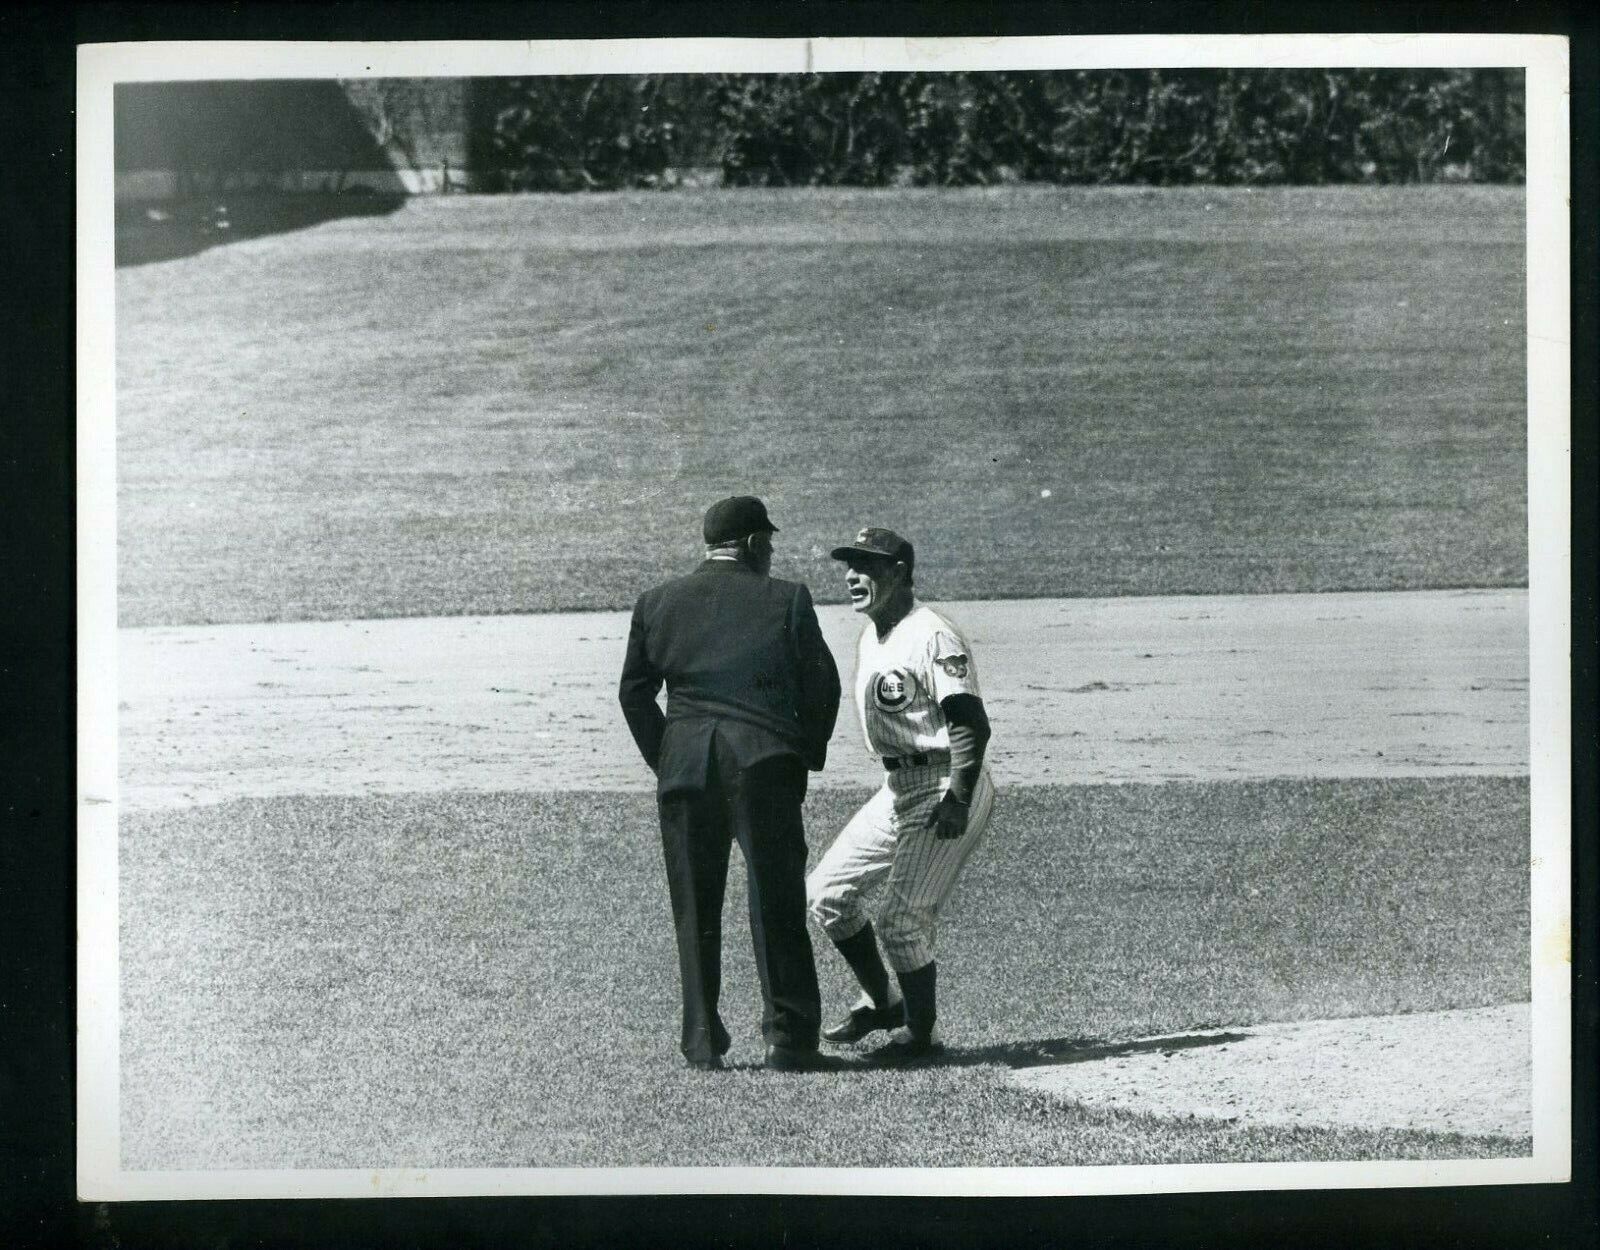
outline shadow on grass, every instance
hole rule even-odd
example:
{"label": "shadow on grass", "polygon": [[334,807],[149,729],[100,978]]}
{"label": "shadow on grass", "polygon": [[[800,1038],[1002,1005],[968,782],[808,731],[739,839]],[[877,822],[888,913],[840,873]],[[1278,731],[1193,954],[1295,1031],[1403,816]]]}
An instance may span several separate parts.
{"label": "shadow on grass", "polygon": [[115,265],[126,266],[188,257],[221,244],[302,229],[339,218],[382,216],[396,211],[408,197],[402,193],[358,187],[342,193],[288,193],[256,191],[215,195],[149,204],[124,204],[117,207],[115,238]]}
{"label": "shadow on grass", "polygon": [[1198,1034],[1181,1034],[1123,1042],[1107,1042],[1102,1039],[1060,1038],[1001,1043],[977,1048],[947,1048],[942,1054],[910,1063],[877,1063],[871,1050],[858,1052],[847,1065],[847,1070],[893,1070],[906,1067],[959,1067],[998,1066],[1017,1069],[1084,1063],[1147,1053],[1171,1053],[1181,1050],[1224,1045],[1248,1039],[1250,1035],[1241,1031]]}
{"label": "shadow on grass", "polygon": [[954,1065],[998,1064],[1014,1069],[1083,1063],[1147,1053],[1171,1053],[1181,1050],[1223,1045],[1247,1039],[1250,1035],[1241,1031],[1198,1034],[1182,1034],[1117,1043],[1100,1040],[1063,1038],[1016,1043],[1004,1043],[977,1049],[951,1052],[944,1062]]}
{"label": "shadow on grass", "polygon": [[[1250,1034],[1243,1032],[1181,1034],[1123,1042],[1107,1042],[1101,1039],[1059,1038],[1003,1043],[974,1048],[948,1048],[938,1055],[914,1061],[877,1061],[875,1049],[824,1053],[825,1070],[802,1074],[811,1076],[853,1072],[904,1070],[910,1068],[950,1068],[996,1066],[1018,1069],[1085,1063],[1149,1053],[1171,1053],[1181,1050],[1224,1045],[1249,1039]],[[764,1065],[760,1061],[728,1064],[730,1070],[764,1071]]]}

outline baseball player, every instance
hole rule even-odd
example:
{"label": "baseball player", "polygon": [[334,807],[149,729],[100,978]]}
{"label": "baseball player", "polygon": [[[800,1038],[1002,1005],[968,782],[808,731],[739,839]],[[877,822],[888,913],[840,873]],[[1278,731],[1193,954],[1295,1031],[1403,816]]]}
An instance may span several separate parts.
{"label": "baseball player", "polygon": [[[831,1043],[855,1042],[880,1029],[893,1030],[889,1042],[873,1056],[890,1062],[934,1057],[944,1049],[936,1033],[935,923],[960,871],[985,832],[995,793],[983,759],[990,733],[971,647],[955,624],[913,598],[913,545],[888,529],[867,528],[830,554],[847,565],[846,582],[854,611],[868,618],[857,648],[854,696],[870,753],[883,760],[884,786],[857,812],[807,879],[808,909],[856,975],[864,993],[842,1021],[821,1033]],[[863,893],[881,884],[875,921],[867,915]],[[896,974],[899,992],[891,984],[884,958]]]}

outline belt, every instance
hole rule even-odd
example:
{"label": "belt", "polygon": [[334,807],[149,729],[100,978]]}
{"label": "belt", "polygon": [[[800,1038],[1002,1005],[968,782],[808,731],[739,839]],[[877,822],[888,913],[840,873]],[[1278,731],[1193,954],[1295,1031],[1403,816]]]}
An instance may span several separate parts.
{"label": "belt", "polygon": [[927,766],[946,763],[950,757],[947,751],[936,751],[931,753],[920,753],[898,757],[883,757],[882,762],[886,770],[892,772],[903,768]]}

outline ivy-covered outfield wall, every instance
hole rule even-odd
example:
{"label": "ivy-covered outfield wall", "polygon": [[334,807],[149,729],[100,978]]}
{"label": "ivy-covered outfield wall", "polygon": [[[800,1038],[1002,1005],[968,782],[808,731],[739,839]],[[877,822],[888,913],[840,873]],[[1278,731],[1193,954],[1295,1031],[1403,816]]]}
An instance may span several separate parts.
{"label": "ivy-covered outfield wall", "polygon": [[1520,182],[1524,165],[1523,83],[1521,70],[1149,70],[917,74],[711,75],[195,82],[120,85],[115,100],[119,199],[200,195],[247,187],[295,191],[587,190],[703,184],[731,186],[963,186],[1026,181],[1076,184]]}
{"label": "ivy-covered outfield wall", "polygon": [[488,79],[474,84],[470,130],[475,185],[494,190],[573,190],[672,185],[691,179],[734,186],[899,185],[956,186],[1026,181],[1072,184],[1254,184],[1395,183],[1437,181],[1520,182],[1524,171],[1523,76],[1521,70],[1143,70],[919,74],[691,75]]}

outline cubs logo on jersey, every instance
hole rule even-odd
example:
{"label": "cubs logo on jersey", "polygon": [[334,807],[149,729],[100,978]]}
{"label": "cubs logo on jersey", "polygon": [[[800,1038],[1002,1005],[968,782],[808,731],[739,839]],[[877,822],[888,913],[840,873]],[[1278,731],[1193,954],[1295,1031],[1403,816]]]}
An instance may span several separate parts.
{"label": "cubs logo on jersey", "polygon": [[871,625],[864,629],[857,645],[857,663],[853,682],[856,704],[869,750],[878,755],[897,756],[948,749],[948,730],[940,701],[953,694],[980,696],[977,667],[969,645],[950,621],[919,604],[882,640]]}
{"label": "cubs logo on jersey", "polygon": [[899,669],[893,669],[877,675],[873,680],[871,688],[875,705],[883,711],[893,712],[902,710],[912,701],[916,688],[915,679],[908,673]]}

